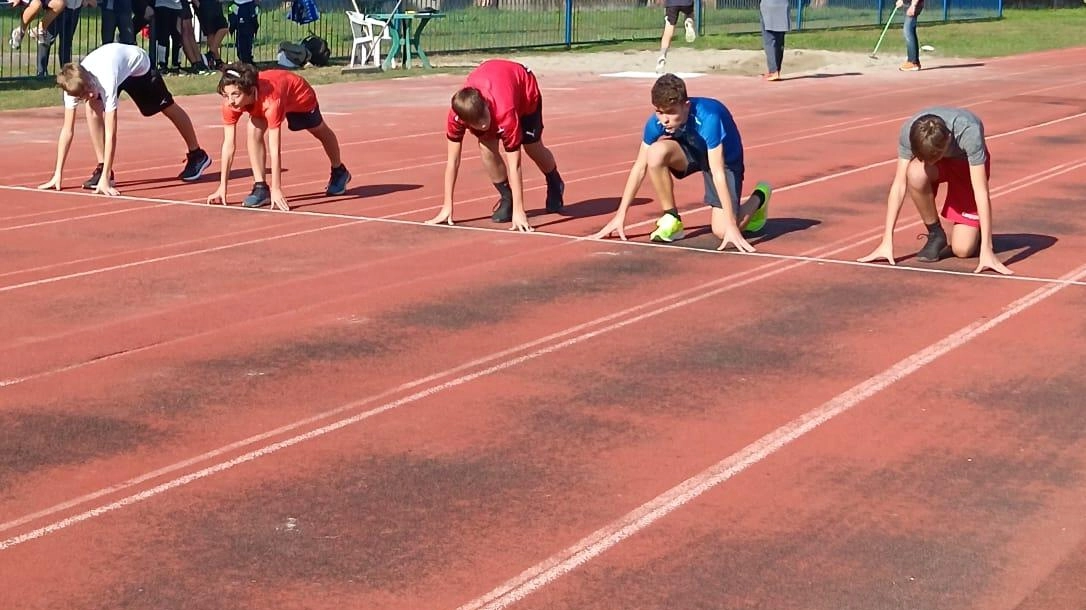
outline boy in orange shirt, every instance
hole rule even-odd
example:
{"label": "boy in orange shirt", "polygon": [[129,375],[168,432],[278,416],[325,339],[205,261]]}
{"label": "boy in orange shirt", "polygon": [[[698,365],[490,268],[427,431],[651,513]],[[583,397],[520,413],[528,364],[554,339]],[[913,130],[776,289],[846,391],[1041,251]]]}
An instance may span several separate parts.
{"label": "boy in orange shirt", "polygon": [[[255,182],[251,193],[243,201],[243,207],[261,207],[270,203],[279,210],[290,210],[282,189],[281,174],[282,170],[281,127],[284,121],[290,131],[307,130],[320,141],[331,163],[331,176],[325,192],[331,196],[344,194],[352,176],[342,163],[338,141],[334,133],[323,120],[315,91],[304,78],[284,70],[259,71],[252,65],[240,62],[226,65],[218,86],[218,92],[224,99],[222,114],[224,125],[224,139],[222,149],[222,170],[219,188],[207,198],[207,203],[226,203],[228,181],[235,149],[235,126],[243,114],[249,113],[248,149]],[[265,166],[266,150],[264,138],[267,132],[271,150],[271,185],[266,182]]]}

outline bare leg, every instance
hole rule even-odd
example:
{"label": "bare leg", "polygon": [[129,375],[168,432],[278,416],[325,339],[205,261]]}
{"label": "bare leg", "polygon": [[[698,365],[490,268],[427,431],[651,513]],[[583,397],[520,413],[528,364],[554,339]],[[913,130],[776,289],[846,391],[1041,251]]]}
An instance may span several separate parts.
{"label": "bare leg", "polygon": [[196,133],[189,117],[186,112],[175,103],[161,111],[174,125],[179,133],[183,138],[190,152],[194,151],[200,148]]}
{"label": "bare leg", "polygon": [[533,161],[544,175],[548,174],[556,168],[556,162],[552,152],[540,142],[524,145],[524,151]]}
{"label": "bare leg", "polygon": [[247,146],[250,163],[254,177],[254,182],[261,183],[266,183],[266,149],[264,139],[265,128],[254,124],[254,121],[250,120],[247,130]]}
{"label": "bare leg", "polygon": [[938,221],[935,199],[935,193],[931,185],[937,181],[939,175],[936,167],[914,159],[909,163],[906,176],[907,182],[907,191],[924,223],[930,225]]}
{"label": "bare leg", "polygon": [[980,233],[979,228],[963,224],[954,224],[951,233],[951,247],[955,256],[961,258],[971,258],[976,256],[979,249],[980,237]]}
{"label": "bare leg", "polygon": [[194,32],[193,23],[192,19],[179,19],[179,30],[181,37],[183,50],[186,57],[192,65],[199,65],[205,62],[199,51]]}
{"label": "bare leg", "polygon": [[499,143],[498,139],[490,140],[484,140],[480,139],[479,142],[481,160],[490,180],[496,184],[505,183],[508,179],[507,169],[498,149]]}
{"label": "bare leg", "polygon": [[105,138],[104,127],[104,121],[101,115],[94,112],[89,104],[85,104],[85,110],[87,123],[90,136],[97,160],[99,164],[104,163],[104,142]]}
{"label": "bare leg", "polygon": [[328,157],[333,168],[338,167],[342,164],[340,149],[337,137],[333,131],[328,127],[326,123],[322,122],[321,124],[314,128],[308,130],[311,134],[319,140],[323,147]]}
{"label": "bare leg", "polygon": [[659,201],[664,212],[668,212],[675,209],[673,182],[671,170],[684,171],[687,166],[687,159],[679,145],[673,140],[660,140],[649,147],[647,162],[647,171],[656,191]]}

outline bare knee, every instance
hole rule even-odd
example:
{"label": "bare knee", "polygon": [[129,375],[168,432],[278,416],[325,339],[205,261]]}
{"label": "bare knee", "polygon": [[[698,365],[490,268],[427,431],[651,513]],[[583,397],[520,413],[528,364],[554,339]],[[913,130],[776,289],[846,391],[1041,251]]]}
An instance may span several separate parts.
{"label": "bare knee", "polygon": [[979,244],[979,228],[961,224],[955,224],[952,230],[950,242],[951,250],[954,256],[958,258],[971,258],[977,255]]}
{"label": "bare knee", "polygon": [[929,169],[926,164],[914,158],[907,166],[906,175],[906,183],[910,191],[929,191],[931,188],[931,184],[937,176],[933,176],[934,168]]}
{"label": "bare knee", "polygon": [[648,148],[646,159],[648,167],[655,168],[665,167],[669,165],[669,151],[666,146],[653,145]]}

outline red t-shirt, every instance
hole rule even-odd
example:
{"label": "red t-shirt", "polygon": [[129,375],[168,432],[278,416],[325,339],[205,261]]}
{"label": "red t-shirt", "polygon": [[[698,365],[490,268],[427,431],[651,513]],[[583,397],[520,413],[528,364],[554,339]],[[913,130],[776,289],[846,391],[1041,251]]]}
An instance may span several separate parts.
{"label": "red t-shirt", "polygon": [[258,73],[256,98],[252,106],[242,109],[235,109],[224,103],[222,107],[222,117],[225,125],[234,125],[246,111],[253,116],[265,118],[269,128],[278,128],[283,123],[286,113],[309,113],[317,107],[317,98],[313,89],[302,77],[285,70],[267,70]]}
{"label": "red t-shirt", "polygon": [[536,111],[539,107],[541,97],[537,81],[533,73],[522,64],[507,60],[495,59],[484,62],[467,76],[464,87],[474,87],[480,91],[490,110],[491,121],[487,132],[479,132],[470,128],[450,108],[447,121],[447,138],[452,141],[461,142],[468,129],[482,140],[500,137],[507,151],[518,150],[522,141],[520,118]]}

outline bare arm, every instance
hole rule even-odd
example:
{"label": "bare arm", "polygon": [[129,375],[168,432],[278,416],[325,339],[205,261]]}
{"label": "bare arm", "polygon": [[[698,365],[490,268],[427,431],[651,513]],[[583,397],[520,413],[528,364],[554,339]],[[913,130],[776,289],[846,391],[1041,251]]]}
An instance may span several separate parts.
{"label": "bare arm", "polygon": [[[117,110],[103,112],[104,132],[103,169],[96,192],[113,196],[120,193],[110,183],[110,177],[113,172],[112,168],[115,159],[117,124]],[[98,113],[98,107],[93,110]]]}
{"label": "bare arm", "polygon": [[215,192],[207,198],[207,204],[220,203],[226,206],[227,202],[228,183],[235,151],[236,143],[236,124],[226,124],[223,128],[223,142],[221,150],[221,170],[219,187]]}
{"label": "bare arm", "polygon": [[271,195],[272,205],[284,211],[289,210],[282,188],[281,174],[282,168],[281,141],[281,127],[268,128],[269,153],[271,166]]}
{"label": "bare arm", "polygon": [[907,169],[911,160],[899,158],[888,196],[884,232],[881,242],[876,249],[866,256],[857,260],[861,262],[868,262],[878,259],[885,259],[891,266],[895,264],[893,253],[893,240],[895,228],[906,193],[906,181]]}
{"label": "bare arm", "polygon": [[722,240],[718,250],[724,250],[730,244],[734,245],[737,249],[743,252],[752,252],[756,249],[747,242],[738,226],[735,211],[732,207],[732,194],[726,178],[726,168],[723,154],[724,146],[720,145],[708,151],[709,166],[713,183],[721,202],[721,212],[723,216],[723,235],[718,235]]}
{"label": "bare arm", "polygon": [[76,108],[66,107],[62,125],[58,138],[55,169],[53,177],[50,181],[39,186],[40,189],[50,189],[61,190],[63,171],[70,149],[74,134],[74,127],[76,119]]}
{"label": "bare arm", "polygon": [[444,177],[443,204],[440,212],[428,222],[434,224],[445,222],[451,225],[453,222],[454,192],[461,160],[463,142],[447,140],[447,160],[445,168]]}
{"label": "bare arm", "polygon": [[592,237],[596,239],[602,239],[617,231],[619,239],[626,240],[624,230],[625,218],[628,208],[639,190],[646,176],[649,145],[642,142],[639,149],[637,157],[631,169],[618,207],[612,220],[602,229]]}
{"label": "bare arm", "polygon": [[1001,262],[995,257],[992,239],[992,215],[987,174],[984,165],[970,165],[970,177],[976,202],[980,228],[979,262],[975,272],[981,272],[986,268],[990,268],[1002,274],[1009,275],[1013,273]]}

